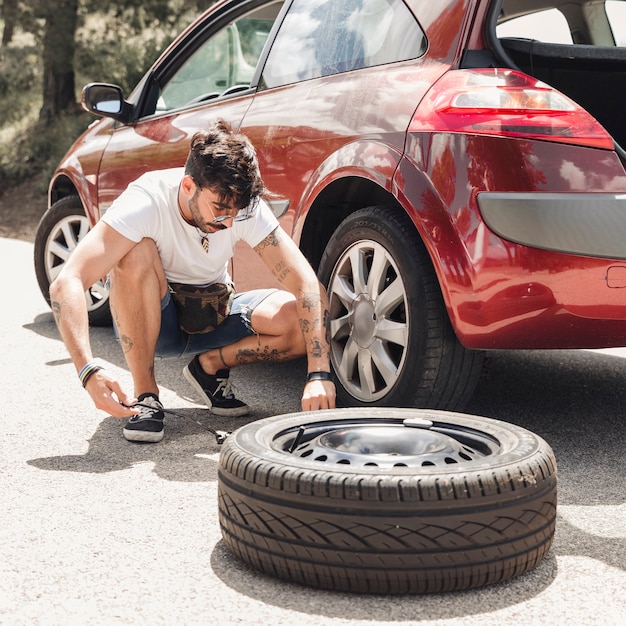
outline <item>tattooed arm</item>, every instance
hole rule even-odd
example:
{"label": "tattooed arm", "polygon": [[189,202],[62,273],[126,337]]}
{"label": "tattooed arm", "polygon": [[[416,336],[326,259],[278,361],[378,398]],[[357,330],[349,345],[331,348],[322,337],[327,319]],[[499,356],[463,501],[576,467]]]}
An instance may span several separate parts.
{"label": "tattooed arm", "polygon": [[[85,290],[106,275],[114,263],[125,255],[134,244],[114,231],[110,226],[99,222],[81,241],[65,264],[60,274],[50,286],[51,304],[54,316],[62,338],[78,372],[93,359],[89,337],[89,326],[87,309],[85,299]],[[123,391],[116,380],[110,377],[103,371],[99,371],[90,377],[86,387],[97,407],[116,417],[126,417],[138,412],[123,407],[120,403],[130,404],[131,400]]]}
{"label": "tattooed arm", "polygon": [[[280,283],[294,296],[300,329],[303,336],[308,364],[308,372],[330,372],[329,321],[328,302],[326,292],[318,280],[313,269],[291,238],[287,236],[281,227],[277,227],[270,235],[254,248]],[[307,383],[303,393],[302,404],[303,410],[311,410],[335,407],[335,387],[331,380],[316,380]]]}

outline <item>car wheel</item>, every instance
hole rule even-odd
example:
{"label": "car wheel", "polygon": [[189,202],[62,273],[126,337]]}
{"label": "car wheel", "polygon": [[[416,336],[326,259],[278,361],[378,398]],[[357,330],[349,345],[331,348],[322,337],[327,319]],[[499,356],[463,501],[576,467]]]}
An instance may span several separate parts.
{"label": "car wheel", "polygon": [[503,581],[532,569],[544,558],[553,540],[556,520],[556,460],[548,444],[530,431],[498,420],[432,410],[380,408],[354,408],[276,416],[248,424],[235,431],[226,441],[221,451],[218,473],[219,518],[223,539],[228,548],[247,564],[270,575],[311,586],[341,591],[376,593],[422,593],[461,590]]}
{"label": "car wheel", "polygon": [[[78,196],[73,195],[61,199],[52,205],[43,216],[37,229],[34,247],[34,262],[36,275],[40,289],[46,301],[50,304],[49,288],[80,241],[90,229],[90,225]],[[90,324],[96,326],[103,326],[111,324],[111,316],[109,306],[109,294],[103,281],[98,281],[85,292]]]}
{"label": "car wheel", "polygon": [[368,207],[352,214],[340,224],[328,243],[320,263],[319,275],[328,292],[330,316],[331,363],[336,376],[338,401],[343,406],[404,406],[461,410],[471,397],[481,373],[484,360],[484,352],[465,349],[458,341],[449,321],[437,279],[428,254],[413,224],[403,211],[389,207]]}

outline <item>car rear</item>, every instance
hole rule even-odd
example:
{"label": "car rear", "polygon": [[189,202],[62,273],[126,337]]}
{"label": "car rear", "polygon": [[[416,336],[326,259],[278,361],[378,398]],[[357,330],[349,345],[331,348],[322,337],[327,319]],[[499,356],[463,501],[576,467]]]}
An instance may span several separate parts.
{"label": "car rear", "polygon": [[[603,95],[595,93],[584,103],[598,102],[600,115],[560,89],[518,67],[503,51],[502,42],[495,31],[499,16],[524,10],[523,3],[506,1],[476,3],[477,17],[458,62],[433,85],[419,104],[408,129],[407,148],[395,178],[433,259],[453,326],[463,345],[476,348],[569,348],[619,346],[626,342],[626,302],[623,289],[626,285],[626,175],[620,142],[624,141],[623,113],[607,119],[608,106],[602,105]],[[625,49],[616,46],[597,55],[597,71],[613,71],[616,82],[626,69]],[[576,85],[594,74],[594,64],[588,59],[569,82]]]}

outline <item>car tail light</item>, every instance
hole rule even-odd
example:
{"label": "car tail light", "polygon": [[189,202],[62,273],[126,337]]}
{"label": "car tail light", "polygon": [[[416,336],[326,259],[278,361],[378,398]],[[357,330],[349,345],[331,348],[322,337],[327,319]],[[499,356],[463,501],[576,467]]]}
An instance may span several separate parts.
{"label": "car tail light", "polygon": [[587,111],[563,94],[529,75],[509,69],[450,70],[432,87],[416,111],[409,128],[409,132],[432,131],[452,132],[528,138],[562,142],[612,150],[614,146],[611,136]]}

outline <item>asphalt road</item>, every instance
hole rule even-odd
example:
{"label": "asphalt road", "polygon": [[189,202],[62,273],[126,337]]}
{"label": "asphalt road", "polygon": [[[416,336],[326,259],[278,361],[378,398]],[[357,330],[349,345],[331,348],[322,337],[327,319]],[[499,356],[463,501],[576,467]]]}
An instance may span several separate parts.
{"label": "asphalt road", "polygon": [[[555,451],[559,472],[558,522],[554,545],[546,558],[534,571],[505,583],[473,591],[426,596],[365,596],[324,592],[274,580],[249,569],[229,553],[222,542],[217,518],[216,475],[219,449],[211,435],[184,418],[167,417],[166,439],[158,445],[132,445],[122,438],[123,423],[96,410],[80,386],[49,311],[38,290],[32,268],[32,244],[0,238],[0,553],[0,625],[176,624],[298,626],[405,624],[483,626],[565,624],[601,626],[623,624],[626,617],[626,350],[493,353],[489,376],[482,382],[467,412],[519,423],[544,437]],[[245,367],[232,373],[239,393],[255,410],[250,419],[297,411],[305,364],[301,363]],[[180,372],[185,362],[169,361],[156,365],[165,405],[221,429],[232,429],[243,422],[210,417],[197,402]],[[110,329],[94,329],[92,338],[95,354],[128,385],[131,381]]]}

